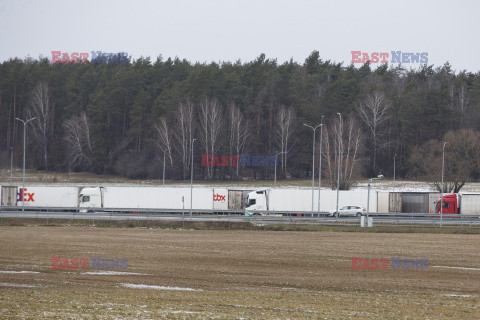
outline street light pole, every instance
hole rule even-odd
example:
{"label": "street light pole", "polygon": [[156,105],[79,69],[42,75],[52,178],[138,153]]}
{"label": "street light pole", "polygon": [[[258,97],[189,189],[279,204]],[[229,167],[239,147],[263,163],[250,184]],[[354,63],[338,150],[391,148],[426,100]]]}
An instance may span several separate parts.
{"label": "street light pole", "polygon": [[22,122],[24,126],[23,145],[23,181],[21,197],[22,201],[22,211],[24,211],[24,204],[25,182],[25,163],[26,155],[25,157],[26,151],[26,125],[30,122],[37,118],[35,117],[32,118],[27,120],[27,121],[17,118],[15,119]]}
{"label": "street light pole", "polygon": [[274,188],[276,188],[276,172],[277,164],[278,154],[276,154],[275,157],[275,161],[274,176]]}
{"label": "street light pole", "polygon": [[396,171],[396,158],[397,154],[394,154],[394,163],[393,178],[393,188],[395,192],[395,187]]}
{"label": "street light pole", "polygon": [[442,176],[441,191],[441,195],[440,208],[441,206],[440,213],[440,227],[442,226],[443,212],[443,197],[444,183],[443,185],[444,179],[444,160],[445,146],[448,142],[445,141],[443,145],[442,156]]}
{"label": "street light pole", "polygon": [[337,182],[337,194],[336,205],[336,209],[337,217],[339,214],[339,197],[340,179],[340,175],[341,155],[341,149],[342,129],[342,118],[341,113],[336,113],[338,114],[340,118],[339,125],[339,141],[338,145],[339,149],[338,155]]}
{"label": "street light pole", "polygon": [[321,185],[322,167],[322,143],[323,125],[323,120],[324,116],[322,115],[321,119],[320,130],[320,136],[319,155],[319,182],[318,201],[318,211],[320,214],[320,193]]}
{"label": "street light pole", "polygon": [[303,125],[310,128],[313,130],[313,148],[312,159],[313,157],[312,164],[312,203],[311,210],[313,213],[314,209],[314,189],[315,179],[314,175],[315,167],[315,133],[317,128],[321,126],[321,124],[320,124],[315,127],[305,124]]}
{"label": "street light pole", "polygon": [[368,180],[368,184],[367,201],[367,226],[368,224],[369,212],[369,208],[370,192],[370,186],[372,181],[375,180],[383,179],[383,175],[380,175],[376,178],[372,178]]}
{"label": "street light pole", "polygon": [[192,213],[193,195],[193,159],[194,143],[196,139],[194,139],[192,140],[191,153],[191,191],[190,208],[190,218],[192,218]]}
{"label": "street light pole", "polygon": [[370,191],[370,187],[372,180],[373,179],[369,179],[368,182],[368,186],[367,191],[368,189],[367,196],[367,222],[368,224],[369,212],[369,205]]}
{"label": "street light pole", "polygon": [[166,150],[164,150],[163,153],[163,180],[162,184],[164,187],[165,183],[165,161],[166,157],[165,156]]}
{"label": "street light pole", "polygon": [[10,147],[11,155],[11,167],[10,174],[11,172],[10,177],[10,185],[13,185],[13,147]]}
{"label": "street light pole", "polygon": [[275,156],[275,163],[274,178],[274,189],[276,186],[276,171],[278,170],[276,170],[278,162],[278,156],[279,154],[283,154],[287,152],[279,152],[279,153],[277,152]]}

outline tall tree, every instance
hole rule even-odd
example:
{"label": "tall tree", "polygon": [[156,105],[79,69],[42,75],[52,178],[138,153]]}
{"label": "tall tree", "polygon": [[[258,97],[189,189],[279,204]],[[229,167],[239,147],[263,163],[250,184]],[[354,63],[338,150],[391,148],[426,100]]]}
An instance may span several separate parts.
{"label": "tall tree", "polygon": [[281,169],[284,174],[286,174],[287,167],[287,163],[289,152],[293,146],[292,139],[294,132],[295,116],[292,107],[288,108],[282,106],[279,110],[276,117],[274,134],[276,143],[278,148],[276,151],[280,152],[281,165]]}
{"label": "tall tree", "polygon": [[[200,105],[200,126],[201,130],[200,137],[200,142],[204,148],[207,155],[208,154],[215,155],[219,147],[220,134],[223,127],[223,116],[220,104],[216,98],[204,98]],[[213,179],[214,167],[207,166],[207,176],[209,179]]]}
{"label": "tall tree", "polygon": [[[323,144],[322,156],[325,162],[325,167],[324,171],[332,189],[337,189],[338,173],[338,165],[340,161],[340,190],[348,190],[354,184],[355,180],[359,177],[361,168],[359,159],[363,148],[362,139],[362,132],[357,122],[351,117],[344,120],[342,128],[340,128],[338,119],[327,127],[324,133],[322,144]],[[340,147],[339,151],[339,142],[341,136]]]}
{"label": "tall tree", "polygon": [[364,100],[360,102],[357,108],[359,115],[369,130],[372,140],[372,165],[373,173],[376,174],[378,168],[377,165],[377,152],[379,148],[384,147],[390,142],[381,139],[385,138],[387,120],[390,118],[391,102],[386,98],[383,92],[376,92],[368,95]]}
{"label": "tall tree", "polygon": [[[238,156],[243,152],[250,134],[250,122],[247,120],[245,120],[243,115],[239,108],[236,106],[234,102],[231,102],[229,106],[228,113],[228,123],[230,132],[229,137],[229,143],[230,155],[234,154]],[[239,176],[239,165],[237,165],[236,169],[236,173],[237,179]]]}
{"label": "tall tree", "polygon": [[49,92],[48,84],[44,82],[39,82],[34,89],[31,95],[30,107],[27,113],[29,118],[37,117],[33,122],[32,129],[32,134],[39,147],[43,161],[43,166],[46,170],[48,167],[48,154],[49,142],[53,129],[53,117],[54,107]]}
{"label": "tall tree", "polygon": [[159,147],[168,157],[171,166],[173,165],[172,150],[172,136],[171,131],[164,117],[162,117],[159,122],[160,123],[155,124],[155,128],[157,132],[159,138],[157,143]]}
{"label": "tall tree", "polygon": [[91,163],[90,157],[93,149],[93,143],[90,136],[89,121],[84,111],[79,115],[77,115],[64,122],[64,128],[65,132],[64,139],[66,143],[68,152],[67,154],[67,158],[70,168],[79,166],[88,165]]}
{"label": "tall tree", "polygon": [[188,100],[184,103],[180,103],[177,110],[175,114],[176,130],[174,131],[174,135],[177,142],[178,150],[182,163],[182,176],[185,180],[188,172],[190,168],[192,139],[194,135],[195,126],[194,104]]}

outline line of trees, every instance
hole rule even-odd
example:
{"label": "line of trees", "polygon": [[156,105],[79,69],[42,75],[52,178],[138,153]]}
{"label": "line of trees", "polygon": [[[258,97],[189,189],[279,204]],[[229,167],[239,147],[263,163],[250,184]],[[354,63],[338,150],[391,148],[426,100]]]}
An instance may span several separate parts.
{"label": "line of trees", "polygon": [[[119,175],[140,179],[161,177],[165,153],[167,177],[171,179],[188,179],[190,175],[192,139],[197,139],[193,161],[197,179],[264,179],[273,177],[273,167],[202,167],[200,155],[205,153],[218,156],[248,153],[256,155],[279,155],[278,177],[304,177],[311,175],[311,132],[301,124],[317,125],[324,115],[323,147],[324,177],[333,182],[340,156],[343,188],[348,188],[357,177],[393,174],[393,159],[396,154],[397,178],[430,177],[438,168],[427,167],[432,160],[422,156],[450,135],[471,132],[470,138],[480,131],[480,73],[452,72],[448,63],[441,67],[423,66],[416,70],[382,65],[373,70],[368,63],[360,67],[322,60],[315,50],[302,64],[290,60],[281,64],[262,55],[250,62],[192,63],[185,60],[158,58],[153,62],[146,58],[120,63],[53,64],[47,59],[11,59],[0,64],[0,159],[2,164],[8,164],[10,147],[14,147],[15,159],[21,160],[22,129],[14,118],[37,117],[28,129],[28,166],[41,170],[64,171],[86,171]],[[462,180],[478,179],[479,170],[474,162],[468,162]],[[344,124],[340,135],[337,112],[342,113]],[[339,155],[337,147],[340,136],[342,149]]]}

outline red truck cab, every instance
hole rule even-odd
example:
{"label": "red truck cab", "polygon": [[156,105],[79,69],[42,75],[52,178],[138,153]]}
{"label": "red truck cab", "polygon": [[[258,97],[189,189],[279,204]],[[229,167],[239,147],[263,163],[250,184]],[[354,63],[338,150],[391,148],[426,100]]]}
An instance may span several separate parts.
{"label": "red truck cab", "polygon": [[455,194],[448,194],[443,197],[443,201],[439,198],[437,202],[436,209],[436,213],[440,215],[440,206],[442,202],[443,204],[443,208],[442,213],[445,214],[458,214],[459,212],[458,202],[457,195]]}

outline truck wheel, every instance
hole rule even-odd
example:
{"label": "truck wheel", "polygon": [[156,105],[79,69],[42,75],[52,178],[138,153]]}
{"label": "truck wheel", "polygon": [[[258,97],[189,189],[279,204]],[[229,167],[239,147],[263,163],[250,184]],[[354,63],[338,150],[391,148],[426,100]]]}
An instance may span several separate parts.
{"label": "truck wheel", "polygon": [[339,216],[338,212],[336,212],[332,215],[336,218],[340,217]]}
{"label": "truck wheel", "polygon": [[356,215],[356,217],[361,217],[361,213],[359,212],[357,212]]}

